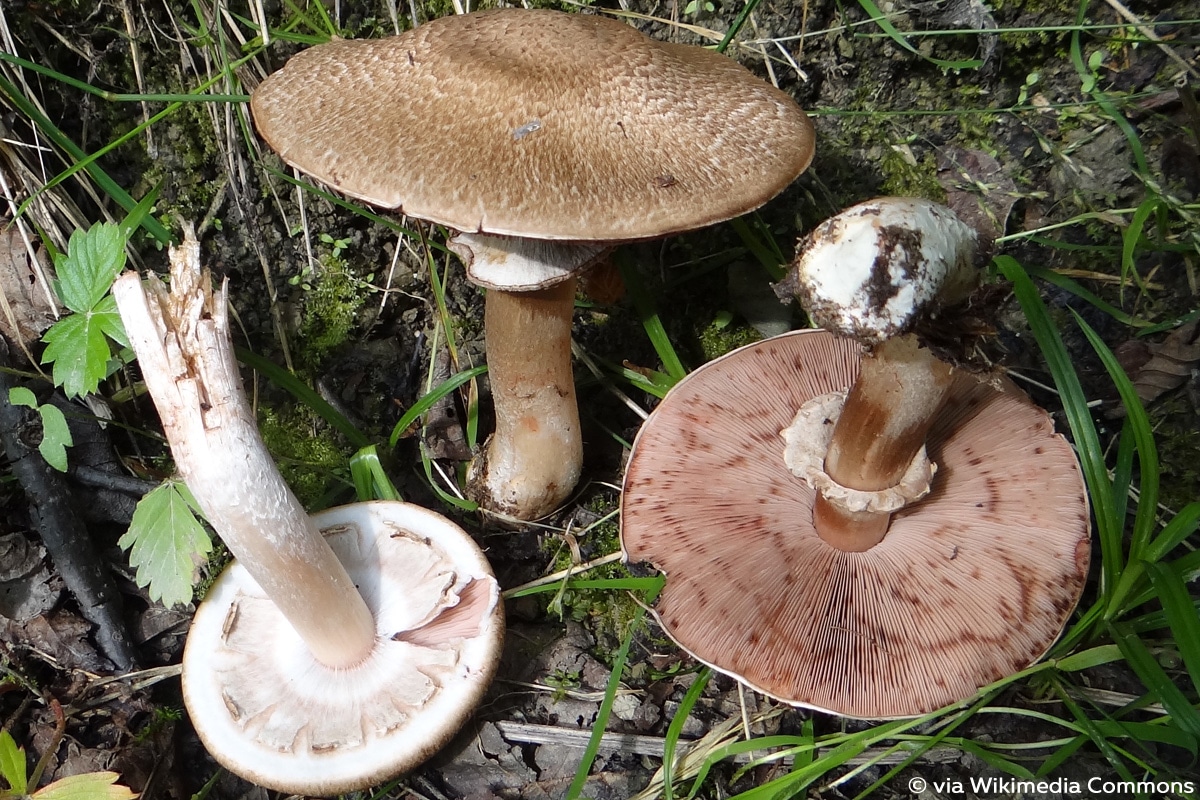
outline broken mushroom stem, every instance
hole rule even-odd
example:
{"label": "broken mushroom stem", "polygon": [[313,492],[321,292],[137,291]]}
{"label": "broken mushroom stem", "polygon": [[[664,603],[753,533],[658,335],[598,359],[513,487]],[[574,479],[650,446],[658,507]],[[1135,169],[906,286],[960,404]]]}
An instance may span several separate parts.
{"label": "broken mushroom stem", "polygon": [[220,538],[278,608],[320,663],[332,668],[349,668],[366,659],[375,645],[375,625],[371,613],[342,564],[282,478],[262,439],[243,389],[229,334],[226,284],[214,295],[209,272],[199,270],[199,246],[190,227],[181,245],[171,250],[172,292],[156,279],[144,283],[136,272],[127,272],[114,283],[113,293],[149,392],[154,401],[181,476]]}
{"label": "broken mushroom stem", "polygon": [[[933,468],[924,453],[925,440],[952,385],[953,370],[919,345],[913,335],[907,335],[885,341],[861,362],[859,376],[849,392],[834,429],[824,461],[825,472],[834,483],[856,491],[877,492],[901,485],[910,470],[922,478],[926,491]],[[844,551],[862,552],[881,542],[894,512],[884,505],[861,508],[839,501],[837,493],[828,490],[818,493],[813,513],[817,534],[829,544]]]}
{"label": "broken mushroom stem", "polygon": [[484,453],[472,464],[472,493],[486,509],[519,519],[535,519],[556,510],[574,489],[582,469],[582,442],[571,360],[571,333],[576,281],[573,277],[547,288],[520,292],[489,290],[486,298],[485,319],[487,358],[497,429],[487,443]]}

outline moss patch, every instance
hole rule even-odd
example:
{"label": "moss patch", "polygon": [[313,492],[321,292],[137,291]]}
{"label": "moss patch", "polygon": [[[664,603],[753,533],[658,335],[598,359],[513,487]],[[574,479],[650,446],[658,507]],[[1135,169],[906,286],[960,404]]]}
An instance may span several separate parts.
{"label": "moss patch", "polygon": [[305,407],[292,406],[279,410],[261,407],[258,414],[260,431],[269,450],[277,460],[283,476],[305,508],[312,508],[325,496],[338,479],[339,473],[344,473],[349,455],[341,449],[334,434],[321,425],[316,415]]}

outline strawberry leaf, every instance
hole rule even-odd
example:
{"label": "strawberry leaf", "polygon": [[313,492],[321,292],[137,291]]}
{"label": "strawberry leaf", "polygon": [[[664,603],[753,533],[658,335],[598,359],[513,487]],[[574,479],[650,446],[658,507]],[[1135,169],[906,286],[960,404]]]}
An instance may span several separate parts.
{"label": "strawberry leaf", "polygon": [[137,795],[127,787],[116,783],[120,776],[116,772],[106,771],[69,776],[56,781],[35,792],[31,797],[37,800],[133,800]]}
{"label": "strawberry leaf", "polygon": [[75,313],[91,311],[110,289],[113,281],[125,264],[125,238],[119,226],[111,223],[97,223],[86,232],[75,230],[70,238],[66,255],[60,254],[55,264],[57,275],[56,289],[65,305]]}
{"label": "strawberry leaf", "polygon": [[180,489],[187,490],[180,484],[169,480],[148,494],[139,502],[128,530],[117,542],[120,547],[129,551],[130,564],[136,569],[136,583],[147,588],[151,599],[158,600],[168,607],[191,602],[197,565],[211,552],[212,542],[207,532],[196,518]]}

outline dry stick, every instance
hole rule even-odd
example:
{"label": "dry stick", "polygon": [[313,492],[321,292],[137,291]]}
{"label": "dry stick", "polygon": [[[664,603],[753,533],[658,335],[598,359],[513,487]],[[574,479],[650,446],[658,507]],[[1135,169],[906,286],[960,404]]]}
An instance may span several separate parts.
{"label": "dry stick", "polygon": [[1182,57],[1170,47],[1155,33],[1153,29],[1144,23],[1124,5],[1118,0],[1105,0],[1122,18],[1129,22],[1144,36],[1155,43],[1170,59],[1174,61],[1193,77],[1200,79],[1200,73]]}
{"label": "dry stick", "polygon": [[[834,431],[825,460],[825,471],[838,484],[858,491],[880,491],[897,485],[922,447],[938,411],[952,384],[952,369],[917,344],[915,337],[907,335],[885,341],[862,362],[859,377],[851,389]],[[889,512],[849,511],[838,507],[819,492],[814,509],[814,523],[821,538],[843,551],[862,552],[881,542],[892,516]]]}
{"label": "dry stick", "polygon": [[[26,444],[33,418],[9,402],[9,390],[15,385],[7,373],[0,369],[0,436],[13,473],[30,503],[32,521],[55,567],[79,605],[81,615],[96,627],[95,639],[102,653],[121,671],[127,671],[137,664],[134,649],[123,622],[121,597],[86,528],[70,503],[71,492],[64,476],[49,465],[35,447]],[[7,342],[0,336],[0,362],[7,362]]]}

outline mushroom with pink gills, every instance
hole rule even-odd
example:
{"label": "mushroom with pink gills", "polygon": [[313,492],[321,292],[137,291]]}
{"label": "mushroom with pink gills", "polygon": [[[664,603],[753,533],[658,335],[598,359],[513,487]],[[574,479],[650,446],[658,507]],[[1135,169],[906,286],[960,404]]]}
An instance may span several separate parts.
{"label": "mushroom with pink gills", "polygon": [[981,688],[1040,659],[1058,637],[1082,591],[1090,558],[1089,511],[1081,473],[1070,445],[1055,432],[1049,415],[1032,404],[1009,380],[981,377],[938,360],[911,332],[976,286],[977,236],[948,209],[920,199],[880,198],[853,207],[820,225],[802,244],[788,281],[823,330],[796,331],[736,350],[697,369],[672,389],[643,426],[634,443],[623,488],[621,537],[626,560],[651,562],[668,577],[654,611],[665,631],[695,658],[787,703],[855,718],[878,719],[918,716],[971,697]]}
{"label": "mushroom with pink gills", "polygon": [[498,584],[485,557],[466,532],[440,515],[405,502],[372,502],[334,508],[309,517],[283,480],[261,438],[241,382],[229,332],[226,284],[214,294],[210,274],[199,266],[199,246],[189,228],[181,245],[171,251],[171,291],[159,279],[126,272],[112,290],[146,385],[158,411],[179,472],[203,512],[237,560],[220,575],[197,610],[184,648],[182,686],[189,717],[208,751],[227,769],[266,788],[299,794],[328,795],[369,787],[415,767],[451,739],[480,701],[498,665],[504,625]]}
{"label": "mushroom with pink gills", "polygon": [[255,89],[251,104],[257,130],[286,162],[348,196],[457,230],[449,246],[464,259],[469,279],[487,288],[485,334],[496,431],[471,466],[468,491],[488,511],[523,521],[542,517],[558,508],[571,494],[582,472],[582,440],[572,372],[570,340],[577,277],[618,243],[657,238],[721,222],[753,210],[783,190],[807,167],[813,155],[813,125],[790,97],[724,56],[701,48],[653,40],[623,22],[593,14],[519,9],[499,9],[437,19],[394,37],[376,40],[337,40],[302,51]]}

